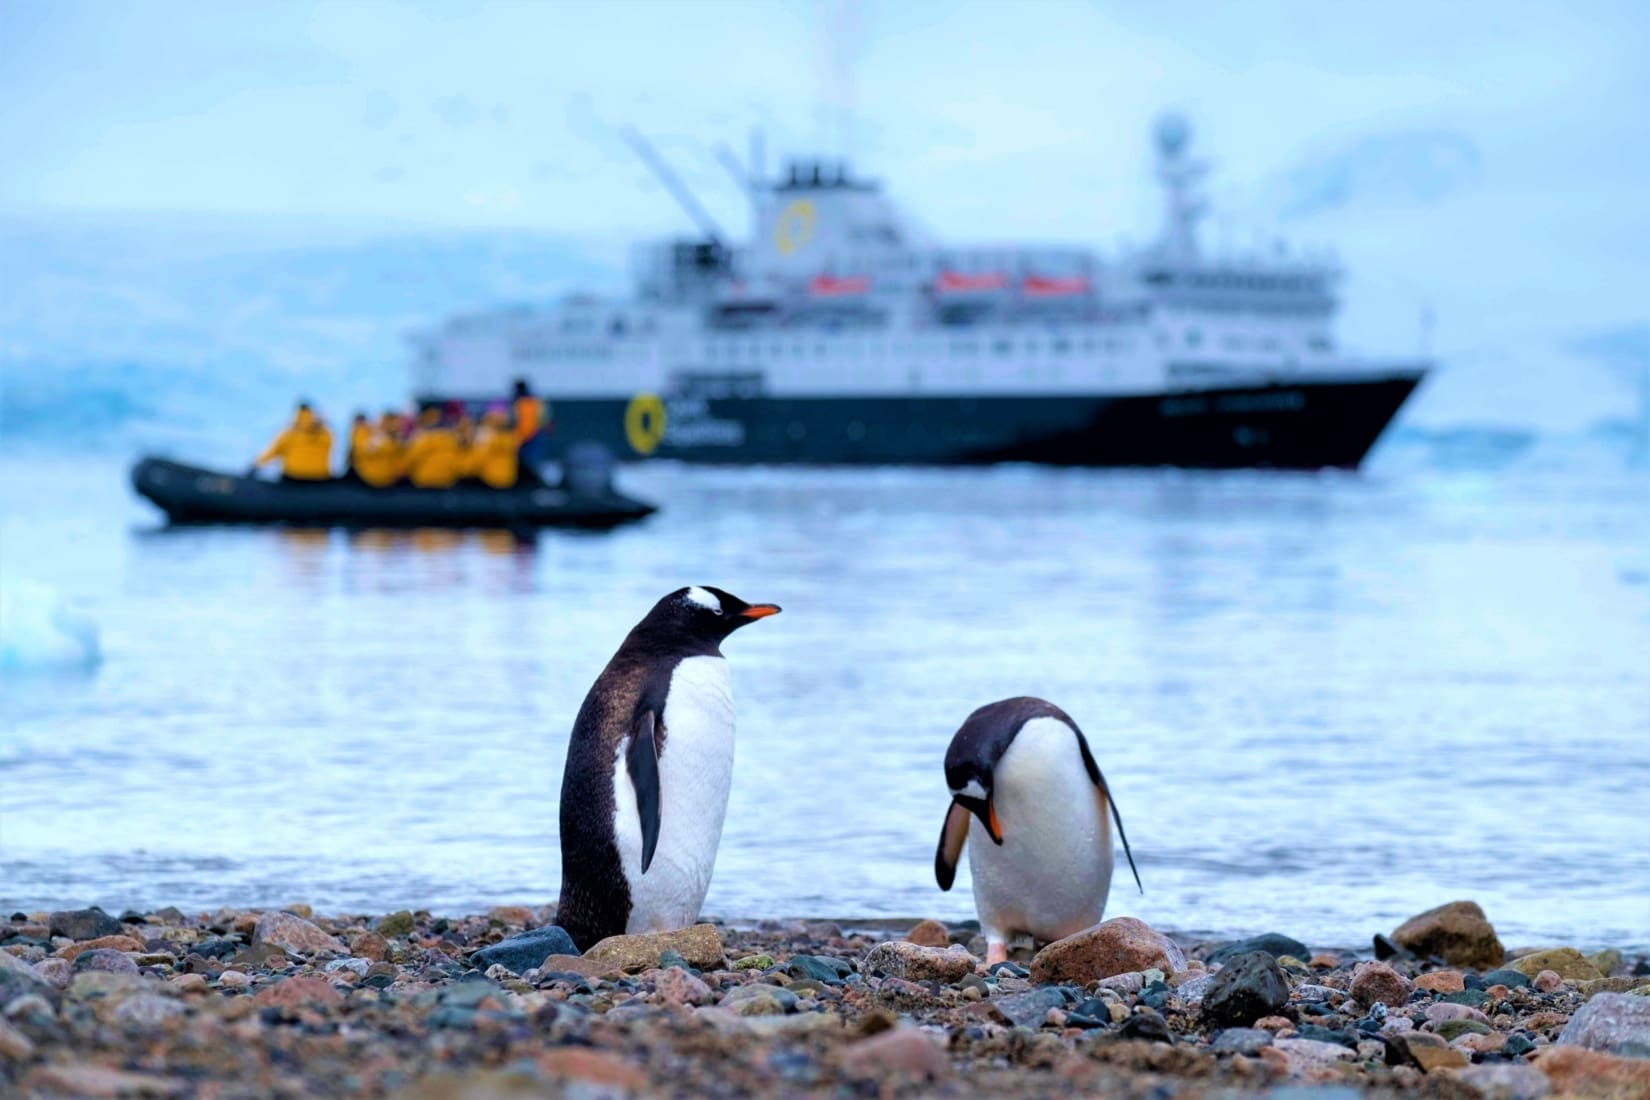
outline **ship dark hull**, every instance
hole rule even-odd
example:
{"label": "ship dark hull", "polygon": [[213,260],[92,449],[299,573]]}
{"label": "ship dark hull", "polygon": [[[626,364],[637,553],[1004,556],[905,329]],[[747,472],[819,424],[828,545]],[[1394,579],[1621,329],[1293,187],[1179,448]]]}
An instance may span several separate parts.
{"label": "ship dark hull", "polygon": [[[667,395],[656,405],[651,398],[553,400],[553,429],[548,448],[553,456],[562,442],[596,441],[628,460],[654,457],[706,463],[941,464],[953,465],[1028,462],[1068,466],[1309,469],[1357,467],[1421,379],[1420,371],[1367,378],[1136,396],[1026,396],[857,398]],[[653,412],[664,408],[662,438]]]}
{"label": "ship dark hull", "polygon": [[400,486],[380,489],[345,480],[298,484],[227,474],[157,458],[144,458],[134,466],[131,476],[135,490],[162,510],[174,524],[276,524],[293,526],[494,528],[524,530],[554,526],[603,530],[646,517],[656,510],[650,505],[614,492],[581,494],[538,483],[504,490],[464,485],[442,490]]}

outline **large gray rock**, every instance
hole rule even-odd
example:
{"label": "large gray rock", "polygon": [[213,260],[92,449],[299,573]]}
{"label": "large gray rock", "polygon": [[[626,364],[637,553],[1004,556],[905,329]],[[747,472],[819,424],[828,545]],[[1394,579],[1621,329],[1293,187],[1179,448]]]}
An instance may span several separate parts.
{"label": "large gray rock", "polygon": [[1263,951],[1275,958],[1287,955],[1303,960],[1310,957],[1309,949],[1300,941],[1279,933],[1267,933],[1249,939],[1228,943],[1209,952],[1205,959],[1210,965],[1223,964],[1237,955]]}
{"label": "large gray rock", "polygon": [[1201,1004],[1201,1017],[1207,1025],[1218,1027],[1248,1026],[1261,1017],[1273,1015],[1289,1002],[1290,988],[1286,974],[1270,954],[1257,951],[1231,958],[1216,975]]}
{"label": "large gray rock", "polygon": [[1627,994],[1607,992],[1596,994],[1576,1011],[1555,1041],[1559,1045],[1571,1045],[1618,1055],[1640,1058],[1650,1058],[1650,998]]}
{"label": "large gray rock", "polygon": [[579,952],[569,934],[558,926],[553,925],[521,933],[479,950],[472,956],[471,963],[483,971],[495,964],[502,965],[516,974],[522,974],[543,964],[546,958],[552,955],[577,956]]}
{"label": "large gray rock", "polygon": [[63,937],[79,941],[123,933],[123,926],[120,921],[110,916],[98,907],[88,909],[53,912],[48,915],[48,926],[50,935]]}
{"label": "large gray rock", "polygon": [[1533,1066],[1521,1063],[1488,1063],[1466,1067],[1455,1072],[1456,1079],[1470,1086],[1476,1093],[1479,1100],[1540,1100],[1551,1093],[1552,1087],[1547,1077]]}

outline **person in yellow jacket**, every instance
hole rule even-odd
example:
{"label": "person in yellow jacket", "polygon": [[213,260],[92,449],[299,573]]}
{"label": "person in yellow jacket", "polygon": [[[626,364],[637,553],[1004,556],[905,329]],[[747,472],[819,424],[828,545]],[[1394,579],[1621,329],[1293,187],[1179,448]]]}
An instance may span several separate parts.
{"label": "person in yellow jacket", "polygon": [[293,421],[252,464],[249,475],[276,458],[282,461],[282,481],[312,483],[331,480],[330,464],[332,445],[332,436],[324,421],[316,415],[307,403],[300,403]]}
{"label": "person in yellow jacket", "polygon": [[404,475],[404,447],[399,438],[397,421],[393,414],[385,414],[377,426],[370,429],[365,442],[355,454],[356,470],[362,481],[373,488],[384,488],[396,484]]}
{"label": "person in yellow jacket", "polygon": [[429,408],[419,415],[419,427],[407,449],[405,458],[407,474],[413,485],[423,488],[450,488],[458,479],[459,448],[455,433],[444,424],[439,409]]}
{"label": "person in yellow jacket", "polygon": [[460,411],[452,422],[458,451],[457,464],[458,477],[460,481],[474,481],[478,476],[480,457],[475,449],[476,431],[475,421],[466,413]]}
{"label": "person in yellow jacket", "polygon": [[365,481],[360,469],[361,456],[368,445],[374,430],[364,413],[357,412],[352,419],[345,465],[345,477],[351,480]]}
{"label": "person in yellow jacket", "polygon": [[506,414],[502,409],[494,408],[486,413],[472,449],[475,456],[475,476],[487,486],[497,489],[508,489],[516,486],[518,475],[518,444]]}

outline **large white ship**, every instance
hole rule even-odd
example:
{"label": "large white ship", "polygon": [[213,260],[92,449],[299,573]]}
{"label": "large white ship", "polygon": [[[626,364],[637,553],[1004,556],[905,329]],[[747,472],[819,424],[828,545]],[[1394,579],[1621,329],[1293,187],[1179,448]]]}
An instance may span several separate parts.
{"label": "large white ship", "polygon": [[724,463],[970,463],[1028,461],[1073,465],[1171,465],[1201,467],[1356,467],[1425,373],[1422,361],[1367,361],[1342,352],[1335,340],[1338,270],[1326,257],[1214,257],[1198,244],[1203,164],[1191,154],[1187,124],[1171,115],[1155,131],[1157,168],[1167,204],[1162,232],[1150,247],[1112,258],[1088,248],[964,247],[929,238],[874,182],[856,177],[840,162],[794,161],[775,179],[755,163],[738,167],[751,204],[751,239],[733,246],[645,143],[637,148],[701,228],[703,235],[642,245],[634,251],[634,294],[620,299],[577,294],[555,303],[458,317],[415,337],[412,386],[419,401],[481,403],[501,399],[520,378],[553,404],[553,444],[602,441],[624,458],[661,457]]}

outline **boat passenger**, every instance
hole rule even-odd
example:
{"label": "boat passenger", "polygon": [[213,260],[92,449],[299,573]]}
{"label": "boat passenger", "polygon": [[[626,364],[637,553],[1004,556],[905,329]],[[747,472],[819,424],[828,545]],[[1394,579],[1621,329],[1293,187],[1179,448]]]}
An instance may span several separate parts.
{"label": "boat passenger", "polygon": [[404,476],[404,457],[405,449],[396,433],[396,422],[392,414],[386,414],[379,424],[369,430],[366,441],[356,454],[357,472],[362,481],[373,488],[384,488],[396,484]]}
{"label": "boat passenger", "polygon": [[418,429],[407,449],[405,458],[408,477],[414,485],[423,488],[451,488],[458,479],[458,448],[455,433],[444,423],[440,410],[428,407],[420,415]]}
{"label": "boat passenger", "polygon": [[360,458],[369,442],[373,429],[365,414],[357,411],[352,420],[346,462],[345,479],[359,481],[365,480],[359,469]]}
{"label": "boat passenger", "polygon": [[516,438],[503,408],[491,408],[486,413],[472,449],[476,456],[475,475],[487,486],[497,489],[509,489],[516,485],[518,477],[518,447]]}
{"label": "boat passenger", "polygon": [[457,446],[457,469],[459,480],[463,482],[475,482],[478,478],[479,454],[475,451],[476,433],[476,423],[462,409],[455,414],[449,413]]}
{"label": "boat passenger", "polygon": [[308,483],[324,482],[331,479],[330,461],[332,446],[332,436],[324,421],[314,413],[308,402],[299,404],[292,422],[251,465],[249,476],[255,474],[258,468],[277,458],[282,461],[282,481]]}
{"label": "boat passenger", "polygon": [[544,451],[550,429],[547,405],[531,394],[527,381],[518,378],[514,384],[512,408],[518,451],[522,461],[533,465],[544,461]]}

